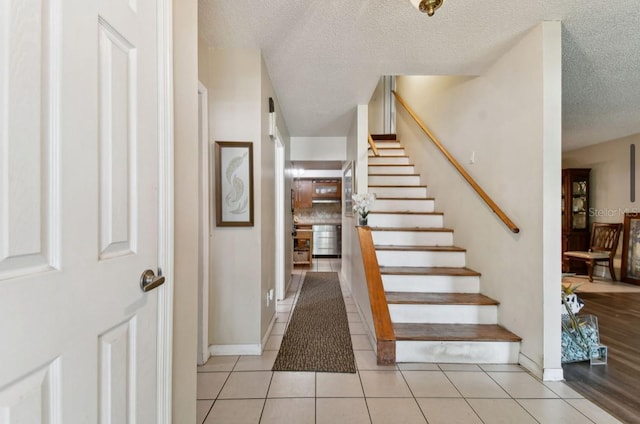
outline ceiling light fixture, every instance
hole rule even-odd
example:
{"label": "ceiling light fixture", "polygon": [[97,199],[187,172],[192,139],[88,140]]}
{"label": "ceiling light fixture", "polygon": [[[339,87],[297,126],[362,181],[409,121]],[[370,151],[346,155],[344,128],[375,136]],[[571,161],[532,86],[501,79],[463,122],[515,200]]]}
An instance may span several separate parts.
{"label": "ceiling light fixture", "polygon": [[415,7],[420,11],[427,14],[429,16],[433,16],[438,8],[441,7],[445,0],[410,0],[414,7]]}

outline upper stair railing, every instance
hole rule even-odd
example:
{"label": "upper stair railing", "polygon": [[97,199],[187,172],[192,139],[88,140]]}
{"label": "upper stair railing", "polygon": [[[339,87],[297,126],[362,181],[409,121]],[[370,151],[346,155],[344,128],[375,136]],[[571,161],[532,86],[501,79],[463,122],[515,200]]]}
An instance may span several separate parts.
{"label": "upper stair railing", "polygon": [[368,143],[374,154],[374,156],[379,156],[379,152],[376,146],[371,134],[368,134]]}
{"label": "upper stair railing", "polygon": [[396,350],[396,341],[395,334],[391,320],[376,253],[370,227],[366,226],[357,227],[369,297],[370,304],[375,332],[377,348],[377,365],[388,365],[395,364]]}
{"label": "upper stair railing", "polygon": [[431,140],[434,144],[444,155],[449,161],[471,186],[490,208],[513,233],[519,233],[519,229],[507,215],[502,210],[488,195],[449,152],[427,127],[396,91],[392,91],[397,100],[405,109],[423,131]]}

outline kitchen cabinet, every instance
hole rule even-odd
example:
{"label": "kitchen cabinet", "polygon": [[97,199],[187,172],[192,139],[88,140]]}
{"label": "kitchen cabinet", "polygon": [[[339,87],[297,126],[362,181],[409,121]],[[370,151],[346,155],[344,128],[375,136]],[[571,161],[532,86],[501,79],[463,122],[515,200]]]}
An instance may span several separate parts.
{"label": "kitchen cabinet", "polygon": [[313,199],[332,199],[337,200],[341,199],[341,180],[313,180],[312,191],[313,189],[312,195]]}
{"label": "kitchen cabinet", "polygon": [[306,179],[298,179],[294,181],[294,209],[312,208],[312,180]]}
{"label": "kitchen cabinet", "polygon": [[[590,169],[584,168],[562,169],[562,202],[561,206],[562,220],[562,254],[566,251],[588,251],[590,237],[589,230],[589,179]],[[563,262],[563,272],[575,272],[580,273],[586,270],[585,264],[580,261],[569,261],[570,263]]]}

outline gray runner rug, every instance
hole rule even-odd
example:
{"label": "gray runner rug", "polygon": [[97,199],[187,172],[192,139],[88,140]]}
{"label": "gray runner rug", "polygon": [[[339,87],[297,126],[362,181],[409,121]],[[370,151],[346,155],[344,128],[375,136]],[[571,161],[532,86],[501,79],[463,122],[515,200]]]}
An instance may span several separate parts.
{"label": "gray runner rug", "polygon": [[284,336],[272,371],[306,371],[348,373],[355,373],[356,369],[345,304],[341,290],[337,273],[333,272],[307,272],[300,294]]}

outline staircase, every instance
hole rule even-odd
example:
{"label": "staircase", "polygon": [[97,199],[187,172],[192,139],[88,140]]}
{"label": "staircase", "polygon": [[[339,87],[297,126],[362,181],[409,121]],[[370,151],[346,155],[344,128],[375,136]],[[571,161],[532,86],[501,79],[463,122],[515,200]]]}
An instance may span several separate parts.
{"label": "staircase", "polygon": [[421,185],[420,179],[399,141],[392,135],[372,135],[380,156],[369,155],[369,191],[377,194],[368,219],[372,234],[389,310],[396,338],[396,362],[483,363],[517,363],[521,338],[497,324],[498,302],[480,293],[480,273],[466,267],[466,249],[454,245],[453,229],[444,227],[444,214],[435,210],[435,199],[428,197],[426,185]]}

